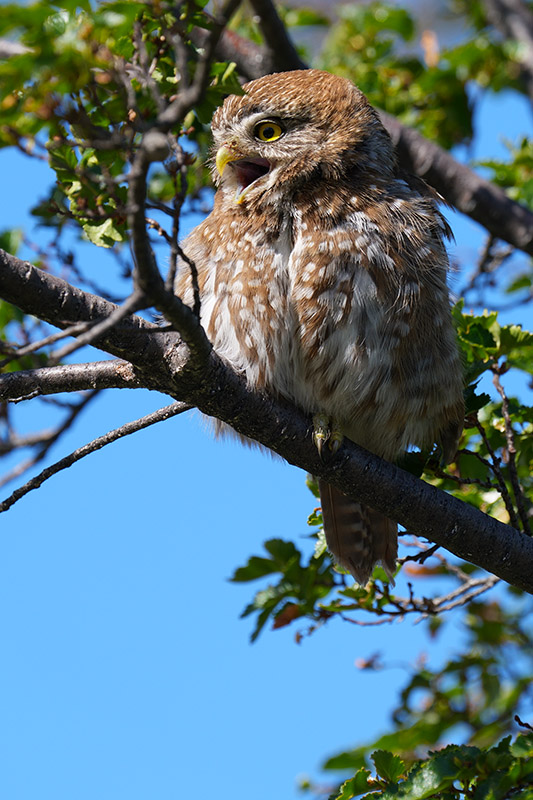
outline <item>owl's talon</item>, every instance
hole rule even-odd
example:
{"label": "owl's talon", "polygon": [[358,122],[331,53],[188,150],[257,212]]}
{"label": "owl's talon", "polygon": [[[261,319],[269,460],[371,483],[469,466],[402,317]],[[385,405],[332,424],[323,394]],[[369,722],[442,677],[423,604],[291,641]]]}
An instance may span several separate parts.
{"label": "owl's talon", "polygon": [[330,437],[329,419],[326,414],[318,413],[313,416],[313,441],[318,451],[320,457],[322,458],[324,444],[328,441]]}
{"label": "owl's talon", "polygon": [[332,427],[329,439],[329,448],[333,455],[339,450],[342,444],[344,438],[341,430],[334,423]]}

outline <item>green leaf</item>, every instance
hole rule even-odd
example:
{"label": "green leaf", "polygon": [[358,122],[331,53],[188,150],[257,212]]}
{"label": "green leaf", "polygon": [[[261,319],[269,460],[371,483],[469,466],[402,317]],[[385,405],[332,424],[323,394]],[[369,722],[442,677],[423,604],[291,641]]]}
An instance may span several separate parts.
{"label": "green leaf", "polygon": [[233,582],[248,582],[278,571],[278,567],[273,560],[253,556],[249,558],[246,566],[238,568],[234,573],[230,580]]}
{"label": "green leaf", "polygon": [[398,796],[403,800],[422,800],[443,791],[451,786],[458,776],[458,768],[453,757],[458,749],[454,747],[449,747],[426,762],[419,764],[413,768],[402,785],[399,796],[396,791],[384,791],[383,800]]}
{"label": "green leaf", "polygon": [[82,226],[87,236],[92,243],[98,246],[106,248],[112,247],[114,243],[124,241],[124,236],[116,226],[112,218],[107,218],[101,223],[97,224],[87,221],[82,222]]}
{"label": "green leaf", "polygon": [[12,229],[7,229],[0,232],[0,248],[15,256],[23,240],[23,231],[19,228],[14,228]]}
{"label": "green leaf", "polygon": [[354,777],[349,779],[343,783],[338,794],[335,796],[335,800],[350,800],[368,791],[369,787],[368,780],[370,776],[370,772],[362,767]]}
{"label": "green leaf", "polygon": [[406,766],[400,757],[384,750],[378,750],[373,753],[371,757],[379,776],[392,783],[396,783],[406,770]]}
{"label": "green leaf", "polygon": [[476,391],[477,380],[476,383],[468,385],[464,390],[465,410],[465,415],[479,410],[489,403],[490,403],[491,399],[490,395],[484,392],[477,394]]}
{"label": "green leaf", "polygon": [[515,742],[510,745],[510,753],[517,758],[533,758],[533,733],[529,733],[527,734],[520,735],[516,738]]}

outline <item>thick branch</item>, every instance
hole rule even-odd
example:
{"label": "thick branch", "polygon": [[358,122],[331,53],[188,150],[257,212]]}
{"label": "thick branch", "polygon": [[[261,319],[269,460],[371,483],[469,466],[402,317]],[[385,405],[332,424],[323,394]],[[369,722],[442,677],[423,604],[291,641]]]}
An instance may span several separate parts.
{"label": "thick branch", "polygon": [[[250,391],[242,378],[229,369],[214,352],[210,351],[205,367],[199,372],[187,364],[188,350],[180,347],[178,335],[150,333],[153,326],[132,317],[126,329],[114,329],[109,333],[110,351],[116,347],[115,337],[120,336],[121,351],[127,350],[128,362],[145,364],[146,351],[151,350],[151,371],[145,385],[162,391],[231,425],[241,434],[260,442],[292,463],[327,480],[348,494],[392,517],[411,530],[445,547],[459,557],[470,561],[524,590],[533,593],[533,540],[351,443],[347,443],[328,464],[321,463],[311,437],[309,418],[290,406]],[[3,285],[9,284],[9,300],[16,295],[18,305],[25,311],[40,316],[39,297],[47,320],[58,325],[68,308],[71,322],[74,306],[88,319],[88,309],[113,306],[23,262],[21,271],[17,271],[17,260],[3,259],[7,270],[0,270],[0,297]],[[25,276],[33,283],[37,272],[40,292],[33,285],[25,292]],[[138,337],[143,333],[142,348]],[[128,334],[132,345],[127,347]]]}
{"label": "thick branch", "polygon": [[241,400],[233,393],[229,407],[227,389],[207,403],[198,398],[200,408],[232,424],[240,433],[260,441],[293,464],[325,479],[343,491],[396,520],[407,528],[444,547],[457,556],[481,567],[523,590],[533,594],[533,539],[521,533],[357,446],[348,441],[329,464],[322,463],[311,440],[309,420],[299,413],[267,399],[258,406],[255,395],[244,400],[245,390]]}
{"label": "thick branch", "polygon": [[301,60],[293,43],[271,0],[250,0],[251,7],[258,19],[258,24],[265,41],[271,44],[269,51],[273,72],[278,72],[296,69],[305,69],[307,65]]}
{"label": "thick branch", "polygon": [[[7,253],[0,249],[0,297],[42,320],[62,329],[69,327],[74,322],[103,320],[116,310],[117,306],[97,296],[73,287],[69,283]],[[177,371],[188,359],[188,354],[177,333],[160,331],[158,326],[132,315],[101,337],[92,342],[93,346],[110,354],[126,360],[142,371],[139,380],[152,388],[158,388],[155,382],[160,371],[168,370]]]}
{"label": "thick branch", "polygon": [[506,241],[519,249],[533,255],[533,214],[527,208],[512,200],[498,187],[483,179],[472,170],[452,157],[448,152],[426,139],[416,131],[405,126],[388,114],[380,111],[380,116],[396,147],[400,162],[405,169],[418,175],[439,191],[446,200],[487,229],[493,236]]}
{"label": "thick branch", "polygon": [[9,401],[14,402],[45,395],[94,389],[121,388],[144,388],[133,367],[128,361],[119,360],[104,361],[78,364],[71,364],[39,368],[0,375],[0,401]]}
{"label": "thick branch", "polygon": [[526,4],[521,0],[482,0],[488,19],[493,26],[502,33],[505,38],[516,40],[522,46],[518,57],[521,68],[522,81],[533,103],[533,14]]}
{"label": "thick branch", "polygon": [[[238,73],[247,80],[252,80],[276,71],[271,51],[248,40],[231,30],[225,30],[217,45],[216,56],[220,61],[236,62]],[[209,34],[204,29],[196,29],[192,35],[193,40],[198,46],[203,46]]]}

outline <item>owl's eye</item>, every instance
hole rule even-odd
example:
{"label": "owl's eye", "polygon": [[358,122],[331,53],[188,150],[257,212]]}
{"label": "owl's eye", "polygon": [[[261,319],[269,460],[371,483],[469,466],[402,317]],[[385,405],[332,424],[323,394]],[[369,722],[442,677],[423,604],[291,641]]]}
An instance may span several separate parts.
{"label": "owl's eye", "polygon": [[264,142],[272,142],[277,140],[284,134],[284,130],[277,122],[271,121],[265,121],[256,125],[254,129],[254,137]]}

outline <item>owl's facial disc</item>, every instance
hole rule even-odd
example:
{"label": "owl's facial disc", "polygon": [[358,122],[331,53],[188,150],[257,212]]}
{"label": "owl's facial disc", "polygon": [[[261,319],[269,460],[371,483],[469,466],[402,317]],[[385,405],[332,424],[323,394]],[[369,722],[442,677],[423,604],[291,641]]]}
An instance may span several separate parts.
{"label": "owl's facial disc", "polygon": [[248,191],[254,183],[269,172],[271,165],[269,161],[263,158],[239,158],[240,154],[228,146],[224,145],[217,150],[216,159],[216,166],[219,173],[222,176],[227,165],[234,171],[237,186],[235,196],[235,202],[241,203]]}

